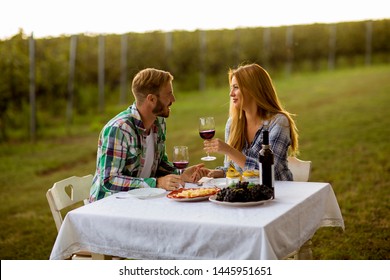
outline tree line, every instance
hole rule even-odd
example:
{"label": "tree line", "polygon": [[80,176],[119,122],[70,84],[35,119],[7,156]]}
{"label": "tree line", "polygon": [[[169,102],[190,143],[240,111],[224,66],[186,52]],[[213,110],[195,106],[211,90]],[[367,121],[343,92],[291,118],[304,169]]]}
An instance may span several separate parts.
{"label": "tree line", "polygon": [[[348,22],[332,24],[318,24],[272,27],[245,28],[233,29],[135,33],[98,35],[82,34],[34,39],[34,72],[33,79],[37,110],[46,112],[48,116],[65,115],[66,105],[69,98],[69,84],[71,75],[74,94],[74,114],[96,113],[103,110],[99,104],[99,85],[105,93],[106,102],[128,103],[130,96],[128,86],[134,74],[143,68],[152,67],[171,71],[175,77],[175,88],[182,91],[191,90],[202,90],[227,84],[227,70],[244,62],[256,62],[265,67],[273,76],[282,75],[289,75],[294,72],[331,70],[342,67],[351,67],[364,64],[389,63],[390,57],[390,19],[374,21]],[[19,33],[8,39],[0,41],[0,141],[6,140],[10,129],[20,129],[25,131],[29,121],[31,82],[31,34],[25,34],[21,29]],[[73,73],[70,69],[71,45],[72,37],[76,37]],[[127,87],[127,97],[119,92]]]}

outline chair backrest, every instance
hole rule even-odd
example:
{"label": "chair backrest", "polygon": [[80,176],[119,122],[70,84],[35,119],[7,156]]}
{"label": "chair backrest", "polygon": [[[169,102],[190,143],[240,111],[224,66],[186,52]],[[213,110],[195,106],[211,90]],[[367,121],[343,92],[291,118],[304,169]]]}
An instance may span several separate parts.
{"label": "chair backrest", "polygon": [[85,175],[87,176],[81,177],[74,176],[55,183],[52,188],[47,191],[46,195],[58,232],[63,220],[61,210],[74,205],[80,202],[84,201],[89,198],[90,190],[92,182],[93,176],[91,175]]}
{"label": "chair backrest", "polygon": [[295,157],[288,157],[288,166],[293,175],[293,180],[296,181],[307,182],[309,179],[311,168],[311,161],[304,161],[299,159]]}

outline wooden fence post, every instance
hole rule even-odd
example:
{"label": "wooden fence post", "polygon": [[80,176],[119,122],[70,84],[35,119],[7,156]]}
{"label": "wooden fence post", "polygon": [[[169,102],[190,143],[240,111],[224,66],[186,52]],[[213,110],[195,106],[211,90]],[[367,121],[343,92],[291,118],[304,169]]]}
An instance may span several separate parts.
{"label": "wooden fence post", "polygon": [[104,76],[105,58],[104,54],[105,50],[104,46],[105,42],[104,36],[100,34],[98,44],[98,84],[99,90],[98,88],[99,94],[99,113],[103,113],[104,109],[104,83],[105,78]]}
{"label": "wooden fence post", "polygon": [[336,49],[337,33],[337,28],[336,24],[331,24],[333,25],[329,25],[329,43],[328,48],[329,46],[328,61],[328,70],[334,70],[335,66]]}
{"label": "wooden fence post", "polygon": [[172,61],[173,43],[173,33],[171,32],[167,32],[165,35],[165,48],[166,66],[168,71],[173,71],[172,66]]}
{"label": "wooden fence post", "polygon": [[236,29],[235,32],[235,37],[236,39],[234,51],[234,56],[235,62],[237,66],[241,63],[241,55],[240,51],[241,47],[240,45],[241,37],[241,33],[240,29]]}
{"label": "wooden fence post", "polygon": [[206,48],[206,33],[204,30],[200,30],[199,33],[200,48],[199,55],[199,65],[200,63],[199,72],[199,89],[200,91],[204,91],[206,87],[206,72],[205,68]]}
{"label": "wooden fence post", "polygon": [[271,43],[270,45],[271,39],[271,29],[269,28],[264,28],[263,33],[263,53],[261,57],[262,57],[264,61],[263,62],[264,68],[266,68],[266,69],[270,67],[270,49]]}
{"label": "wooden fence post", "polygon": [[36,103],[35,82],[35,44],[33,34],[32,32],[31,35],[29,39],[29,60],[30,64],[29,75],[29,90],[30,112],[30,138],[32,142],[35,142],[36,138]]}
{"label": "wooden fence post", "polygon": [[286,30],[286,49],[287,53],[286,64],[286,76],[290,76],[292,71],[293,57],[293,26],[288,26]]}
{"label": "wooden fence post", "polygon": [[121,38],[121,58],[120,62],[121,68],[121,72],[120,85],[121,83],[120,92],[120,105],[126,104],[127,96],[127,47],[128,47],[127,36],[126,34],[123,34]]}
{"label": "wooden fence post", "polygon": [[73,115],[73,108],[74,92],[74,88],[75,66],[76,56],[77,40],[77,36],[73,34],[70,38],[70,48],[69,69],[68,85],[67,116],[67,125],[69,125],[72,123]]}
{"label": "wooden fence post", "polygon": [[366,66],[370,66],[372,61],[372,28],[373,22],[371,21],[367,21],[366,24],[366,47],[365,60],[365,64]]}

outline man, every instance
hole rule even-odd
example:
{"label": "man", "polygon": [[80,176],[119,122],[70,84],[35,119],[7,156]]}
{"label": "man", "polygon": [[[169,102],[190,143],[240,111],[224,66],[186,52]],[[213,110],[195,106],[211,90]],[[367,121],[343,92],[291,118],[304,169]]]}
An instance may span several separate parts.
{"label": "man", "polygon": [[192,166],[185,171],[182,176],[177,175],[178,171],[169,161],[165,150],[166,128],[165,118],[169,117],[170,107],[175,101],[172,84],[173,76],[168,72],[151,68],[147,68],[139,72],[134,78],[132,84],[132,90],[135,100],[133,104],[108,122],[101,131],[98,144],[96,172],[94,176],[90,196],[90,202],[101,199],[112,193],[120,191],[127,191],[134,188],[140,188],[155,187],[167,190],[173,190],[183,185],[185,181],[193,182],[199,179],[196,171],[203,165]]}

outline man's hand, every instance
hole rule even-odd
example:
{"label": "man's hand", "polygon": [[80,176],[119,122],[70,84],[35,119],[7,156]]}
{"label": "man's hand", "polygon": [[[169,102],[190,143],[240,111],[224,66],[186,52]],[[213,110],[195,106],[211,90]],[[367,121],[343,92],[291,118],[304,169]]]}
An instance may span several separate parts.
{"label": "man's hand", "polygon": [[170,191],[170,190],[174,190],[184,186],[185,182],[181,179],[180,175],[170,174],[169,175],[165,175],[167,176],[157,178],[157,187],[160,188]]}
{"label": "man's hand", "polygon": [[183,172],[182,177],[182,178],[184,181],[193,183],[198,181],[199,179],[203,177],[203,173],[205,173],[201,170],[203,170],[204,165],[202,162],[201,164],[195,165],[188,168]]}

